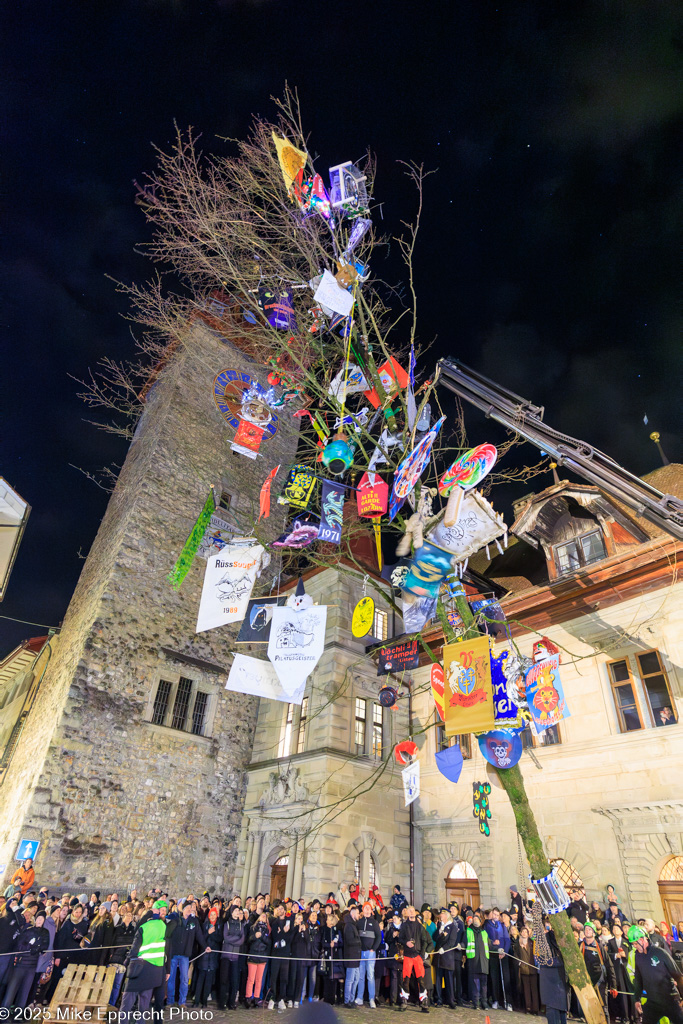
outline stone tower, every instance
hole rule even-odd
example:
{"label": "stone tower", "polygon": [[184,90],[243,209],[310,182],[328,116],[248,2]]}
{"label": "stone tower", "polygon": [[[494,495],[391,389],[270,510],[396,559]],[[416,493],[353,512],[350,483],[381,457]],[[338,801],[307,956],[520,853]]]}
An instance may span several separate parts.
{"label": "stone tower", "polygon": [[[224,892],[232,886],[246,782],[245,769],[250,760],[259,700],[224,689],[236,630],[230,625],[196,635],[195,628],[205,562],[196,557],[178,593],[166,579],[213,483],[217,497],[226,491],[231,497],[229,517],[247,531],[258,513],[258,492],[271,467],[293,463],[299,422],[284,410],[276,434],[261,446],[261,455],[254,461],[229,449],[234,433],[219,413],[213,398],[214,377],[230,367],[265,381],[265,371],[199,319],[161,372],[150,391],[124,465],[78,583],[44,675],[34,686],[12,757],[0,782],[0,860],[9,876],[19,839],[40,839],[36,868],[37,881],[74,889],[144,887],[158,882],[181,894],[190,884]],[[282,510],[275,504],[267,525],[274,536],[282,529]],[[155,725],[161,704],[168,708],[162,725]],[[205,736],[191,732],[199,714]]]}

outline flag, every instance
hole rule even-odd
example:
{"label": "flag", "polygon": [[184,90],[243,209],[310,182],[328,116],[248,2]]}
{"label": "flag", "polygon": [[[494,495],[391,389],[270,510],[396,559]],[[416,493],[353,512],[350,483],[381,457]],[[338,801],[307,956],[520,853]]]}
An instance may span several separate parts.
{"label": "flag", "polygon": [[405,806],[409,806],[413,802],[420,796],[420,768],[419,761],[415,760],[401,771],[404,789]]}
{"label": "flag", "polygon": [[201,543],[215,508],[213,489],[211,489],[208,495],[203,508],[193,527],[173,568],[167,577],[174,589],[178,590],[188,572],[193,559]]}
{"label": "flag", "polygon": [[297,508],[306,509],[313,493],[317,479],[314,471],[302,465],[296,465],[290,471],[282,491],[277,503],[290,505]]}
{"label": "flag", "polygon": [[233,441],[231,444],[231,449],[246,455],[251,458],[255,458],[259,450],[260,445],[264,432],[264,428],[241,418]]}
{"label": "flag", "polygon": [[430,679],[432,694],[440,720],[444,722],[444,674],[442,666],[438,664],[432,664]]}
{"label": "flag", "polygon": [[539,733],[557,724],[564,719],[570,716],[560,678],[559,669],[559,655],[555,654],[545,660],[533,665],[526,673],[525,681],[527,702],[533,723]]}
{"label": "flag", "polygon": [[510,655],[509,651],[503,651],[499,657],[491,656],[491,673],[493,692],[494,710],[496,723],[510,727],[519,724],[520,709],[513,701],[508,692],[508,682],[504,673],[504,664]]}
{"label": "flag", "polygon": [[357,507],[359,516],[374,516],[386,513],[388,501],[388,485],[378,474],[365,472],[362,476],[357,489]]}
{"label": "flag", "polygon": [[225,689],[229,690],[299,705],[302,703],[305,688],[303,684],[298,691],[292,692],[285,691],[272,665],[269,661],[262,660],[238,653],[234,657]]}
{"label": "flag", "polygon": [[269,518],[270,514],[271,485],[280,467],[279,463],[268,475],[261,488],[260,493],[260,510],[259,521],[263,518]]}
{"label": "flag", "polygon": [[443,646],[444,666],[444,693],[445,731],[447,736],[469,733],[480,733],[495,728],[495,723],[490,662],[490,650],[488,637],[479,637]]}
{"label": "flag", "polygon": [[225,547],[207,560],[206,570],[199,609],[196,629],[197,633],[232,622],[240,622],[244,619],[255,581],[260,571],[265,550],[259,543],[246,547],[233,544]]}
{"label": "flag", "polygon": [[322,483],[321,510],[321,516],[318,534],[318,539],[329,543],[340,544],[343,519],[343,511],[346,489],[344,485],[337,482],[325,479]]}
{"label": "flag", "polygon": [[327,607],[323,606],[312,606],[298,613],[294,608],[286,606],[273,608],[268,651],[268,657],[286,693],[298,693],[304,685],[307,678],[315,668],[324,650]]}
{"label": "flag", "polygon": [[307,153],[299,149],[287,140],[278,136],[273,130],[272,137],[276,147],[278,158],[287,190],[291,190],[297,178],[299,171],[305,167],[308,159]]}

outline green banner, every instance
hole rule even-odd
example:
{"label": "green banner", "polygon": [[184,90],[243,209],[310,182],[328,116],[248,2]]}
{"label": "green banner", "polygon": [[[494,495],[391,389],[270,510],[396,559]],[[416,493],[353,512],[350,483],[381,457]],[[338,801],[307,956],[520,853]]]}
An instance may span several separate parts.
{"label": "green banner", "polygon": [[177,560],[172,570],[167,577],[173,588],[178,590],[188,572],[193,559],[198,549],[215,509],[213,488],[208,495],[203,508],[193,527]]}

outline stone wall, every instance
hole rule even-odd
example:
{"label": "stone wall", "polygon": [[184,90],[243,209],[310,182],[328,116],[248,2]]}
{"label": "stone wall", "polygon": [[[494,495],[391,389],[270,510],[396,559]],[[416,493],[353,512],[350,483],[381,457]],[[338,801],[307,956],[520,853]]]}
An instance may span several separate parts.
{"label": "stone wall", "polygon": [[[38,881],[80,887],[146,886],[157,881],[177,892],[190,885],[225,891],[231,887],[246,783],[244,769],[251,756],[258,700],[224,690],[235,626],[194,634],[205,563],[196,558],[178,593],[166,579],[205,500],[210,484],[233,493],[231,516],[249,529],[263,479],[275,464],[291,465],[296,447],[297,424],[285,410],[275,437],[261,446],[263,456],[254,461],[229,450],[234,431],[224,421],[213,403],[213,377],[225,368],[248,370],[265,380],[247,358],[204,327],[197,326],[154,385],[124,465],[66,615],[56,655],[47,672],[0,791],[0,861],[10,864],[18,838],[39,838],[42,843],[36,866]],[[158,679],[176,681],[183,675],[209,695],[211,735],[203,736],[148,724]],[[282,529],[283,511],[275,505],[266,529],[274,536]]]}

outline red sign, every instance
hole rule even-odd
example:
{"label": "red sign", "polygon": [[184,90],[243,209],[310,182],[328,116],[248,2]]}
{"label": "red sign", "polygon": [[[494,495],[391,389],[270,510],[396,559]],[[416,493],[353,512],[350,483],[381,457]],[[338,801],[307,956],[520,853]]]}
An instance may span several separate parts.
{"label": "red sign", "polygon": [[235,435],[233,443],[254,452],[258,452],[264,432],[264,428],[240,418],[237,431]]}
{"label": "red sign", "polygon": [[[377,372],[385,392],[387,396],[393,396],[398,390],[406,388],[410,379],[408,374],[392,356],[383,364],[378,368]],[[380,405],[379,395],[373,386],[373,389],[363,393],[372,406],[377,409]]]}
{"label": "red sign", "polygon": [[361,479],[357,491],[357,504],[359,516],[374,516],[386,513],[388,504],[388,484],[377,474],[369,474],[365,472]]}

